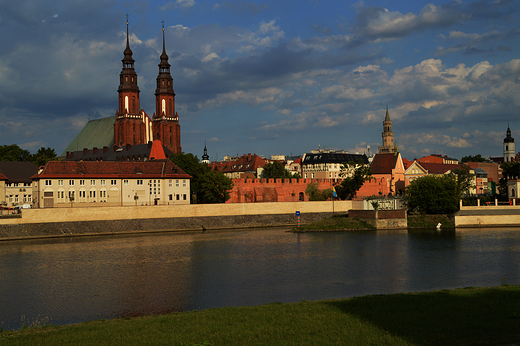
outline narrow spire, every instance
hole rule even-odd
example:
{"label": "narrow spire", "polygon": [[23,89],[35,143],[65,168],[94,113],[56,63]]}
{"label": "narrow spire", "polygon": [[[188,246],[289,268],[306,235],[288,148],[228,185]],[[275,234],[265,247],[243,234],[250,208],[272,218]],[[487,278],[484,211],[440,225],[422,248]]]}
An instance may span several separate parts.
{"label": "narrow spire", "polygon": [[388,110],[388,106],[386,106],[386,112],[385,121],[390,121],[389,113]]}
{"label": "narrow spire", "polygon": [[122,60],[124,69],[125,68],[133,68],[133,63],[135,62],[132,57],[133,53],[131,49],[130,50],[129,39],[129,27],[128,14],[126,14],[127,21],[126,22],[127,29],[126,42],[126,48],[124,51],[124,59]]}

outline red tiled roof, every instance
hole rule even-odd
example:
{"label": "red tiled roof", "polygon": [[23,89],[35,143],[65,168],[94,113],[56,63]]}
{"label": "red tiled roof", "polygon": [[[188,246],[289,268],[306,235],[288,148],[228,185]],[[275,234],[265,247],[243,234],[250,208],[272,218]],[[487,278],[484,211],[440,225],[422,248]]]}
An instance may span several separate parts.
{"label": "red tiled roof", "polygon": [[165,160],[168,158],[166,158],[162,144],[160,140],[154,140],[150,151],[150,157],[149,155],[150,160]]}
{"label": "red tiled roof", "polygon": [[373,174],[391,174],[393,169],[395,168],[398,155],[391,153],[377,153],[374,157],[370,167]]}
{"label": "red tiled roof", "polygon": [[237,159],[238,160],[227,162],[214,162],[209,165],[214,169],[217,169],[225,173],[240,172],[256,172],[257,168],[263,167],[267,162],[267,160],[261,158],[255,154],[245,154]]}
{"label": "red tiled roof", "polygon": [[187,179],[192,178],[169,160],[165,161],[154,161],[134,162],[130,161],[126,162],[108,161],[49,161],[43,168],[42,172],[31,177],[34,180],[40,179],[63,178],[136,178],[140,177],[145,178],[166,178]]}
{"label": "red tiled roof", "polygon": [[0,180],[8,180],[8,178],[4,175],[1,173],[0,174]]}

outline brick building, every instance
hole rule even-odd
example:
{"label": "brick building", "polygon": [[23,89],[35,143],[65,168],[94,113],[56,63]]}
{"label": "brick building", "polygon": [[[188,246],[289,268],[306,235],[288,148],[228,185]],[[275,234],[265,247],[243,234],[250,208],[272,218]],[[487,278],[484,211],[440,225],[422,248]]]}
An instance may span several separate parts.
{"label": "brick building", "polygon": [[133,53],[129,44],[128,21],[127,24],[127,33],[126,46],[120,74],[120,83],[118,89],[118,109],[113,117],[90,121],[69,145],[61,156],[66,156],[66,153],[78,152],[84,149],[102,148],[115,146],[118,148],[139,145],[145,145],[155,140],[160,140],[166,149],[174,154],[182,151],[180,139],[180,127],[178,114],[175,110],[175,93],[173,87],[173,79],[170,72],[170,66],[165,48],[164,26],[162,36],[163,50],[160,56],[159,71],[156,81],[155,100],[156,109],[151,119],[144,110],[140,109],[140,91],[138,85],[138,77],[134,67]]}

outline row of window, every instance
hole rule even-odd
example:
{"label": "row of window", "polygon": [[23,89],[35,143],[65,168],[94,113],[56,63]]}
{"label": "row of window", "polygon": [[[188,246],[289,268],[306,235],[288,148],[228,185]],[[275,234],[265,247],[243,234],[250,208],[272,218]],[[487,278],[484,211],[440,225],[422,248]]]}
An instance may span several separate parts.
{"label": "row of window", "polygon": [[[6,199],[8,199],[9,203],[15,203],[15,204],[20,202],[20,197],[22,197],[21,195],[11,195],[7,196],[6,194]],[[24,194],[23,196],[23,202],[32,202],[32,195],[30,194]]]}
{"label": "row of window", "polygon": [[[160,187],[161,180],[149,180],[148,185],[151,187]],[[52,186],[54,180],[45,180],[45,186]],[[117,180],[113,178],[110,182],[110,186],[117,186]],[[60,178],[57,182],[58,186],[64,186],[64,180]],[[68,181],[68,186],[74,186],[76,181],[72,179]],[[90,182],[90,186],[95,186],[97,181],[93,178]],[[106,180],[102,179],[99,181],[101,186],[106,186]],[[136,180],[137,185],[144,185],[143,179]],[[85,186],[85,180],[79,180],[79,186]],[[175,187],[180,187],[180,180],[175,180]],[[187,183],[186,180],[182,180],[182,187],[187,187]],[[128,185],[130,181],[126,179],[122,181],[124,185]],[[173,187],[173,180],[169,180],[169,187]],[[16,182],[12,184],[17,184]],[[7,185],[10,186],[10,184]],[[17,186],[19,185],[14,185]]]}
{"label": "row of window", "polygon": [[31,183],[6,183],[6,187],[30,187],[31,185]]}

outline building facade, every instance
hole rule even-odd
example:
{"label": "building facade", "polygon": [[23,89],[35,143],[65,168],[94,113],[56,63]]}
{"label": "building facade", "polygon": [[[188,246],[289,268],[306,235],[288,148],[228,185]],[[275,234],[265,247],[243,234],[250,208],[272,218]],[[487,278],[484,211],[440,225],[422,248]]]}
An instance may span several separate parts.
{"label": "building facade", "polygon": [[145,162],[73,161],[51,161],[41,168],[32,178],[32,189],[34,197],[34,207],[41,208],[64,207],[115,206],[138,205],[163,205],[190,204],[190,176],[169,160],[154,160]]}
{"label": "building facade", "polygon": [[38,166],[30,162],[18,161],[0,161],[0,205],[11,208],[23,204],[32,204],[33,200],[33,194],[31,180],[31,176],[37,172]]}
{"label": "building facade", "polygon": [[340,179],[341,169],[344,164],[351,162],[365,164],[369,164],[366,154],[352,154],[340,151],[321,150],[317,150],[304,154],[301,163],[301,174],[303,179]]}

